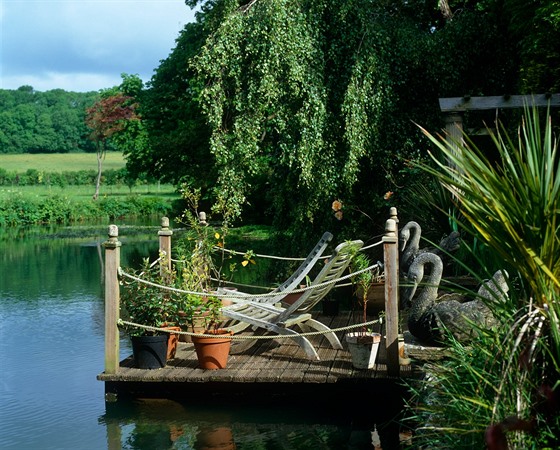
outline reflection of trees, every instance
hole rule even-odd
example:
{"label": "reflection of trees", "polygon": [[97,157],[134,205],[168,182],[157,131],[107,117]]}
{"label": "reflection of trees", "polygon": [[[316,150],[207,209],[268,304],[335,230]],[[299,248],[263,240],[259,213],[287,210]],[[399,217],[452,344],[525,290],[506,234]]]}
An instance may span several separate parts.
{"label": "reflection of trees", "polygon": [[[3,242],[0,254],[0,271],[11,276],[0,277],[0,289],[29,300],[36,298],[41,294],[47,293],[52,295],[73,296],[82,293],[98,295],[102,298],[103,290],[99,283],[103,269],[102,260],[99,253],[101,245],[106,239],[98,234],[85,239],[65,238],[42,238],[38,236]],[[140,240],[124,238],[121,250],[121,261],[123,265],[131,265],[131,261],[141,263],[143,257],[157,257],[158,248],[157,233],[148,237],[144,236]]]}
{"label": "reflection of trees", "polygon": [[169,449],[209,450],[218,448],[223,450],[234,449],[233,436],[230,424],[231,419],[228,414],[224,415],[218,412],[203,415],[178,402],[164,399],[145,399],[127,402],[106,403],[106,414],[98,420],[107,425],[108,450],[119,449],[141,450],[150,449],[164,450]]}
{"label": "reflection of trees", "polygon": [[232,429],[228,426],[208,426],[201,428],[196,437],[195,450],[233,450],[236,448],[233,436]]}
{"label": "reflection of trees", "polygon": [[295,407],[283,406],[278,408],[253,406],[241,406],[211,401],[204,405],[195,405],[160,399],[127,401],[122,400],[114,404],[106,404],[106,414],[99,420],[107,425],[109,450],[117,449],[140,450],[150,449],[173,450],[183,449],[194,450],[233,450],[237,448],[260,450],[272,448],[287,449],[321,448],[326,450],[374,448],[374,443],[381,444],[383,448],[399,448],[399,426],[397,422],[379,423],[375,435],[375,424],[362,415],[359,420],[347,410],[315,411],[311,409],[305,412]]}

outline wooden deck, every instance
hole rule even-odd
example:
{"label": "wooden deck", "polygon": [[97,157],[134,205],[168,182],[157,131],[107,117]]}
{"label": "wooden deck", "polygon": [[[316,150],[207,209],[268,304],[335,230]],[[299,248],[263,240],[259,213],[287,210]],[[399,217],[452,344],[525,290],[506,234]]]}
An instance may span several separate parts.
{"label": "wooden deck", "polygon": [[[238,398],[244,396],[250,400],[256,401],[262,392],[269,402],[271,394],[280,397],[305,394],[331,397],[336,395],[347,396],[353,391],[382,393],[387,387],[402,384],[402,379],[420,376],[420,370],[413,364],[400,367],[400,377],[388,377],[384,363],[384,341],[382,340],[375,369],[371,370],[353,369],[342,331],[337,333],[344,347],[341,351],[332,349],[325,338],[315,335],[311,339],[318,351],[321,361],[307,359],[304,351],[290,339],[263,340],[243,354],[230,354],[226,369],[216,370],[202,370],[197,367],[197,360],[193,345],[189,343],[180,343],[175,359],[169,361],[165,368],[153,370],[136,369],[131,356],[122,361],[118,373],[114,375],[100,373],[97,378],[105,383],[105,388],[108,398],[112,396],[154,397],[167,398],[206,396],[210,393],[214,395],[234,395]],[[342,328],[354,322],[351,312],[342,312],[334,317],[314,314],[317,319],[333,328]]]}

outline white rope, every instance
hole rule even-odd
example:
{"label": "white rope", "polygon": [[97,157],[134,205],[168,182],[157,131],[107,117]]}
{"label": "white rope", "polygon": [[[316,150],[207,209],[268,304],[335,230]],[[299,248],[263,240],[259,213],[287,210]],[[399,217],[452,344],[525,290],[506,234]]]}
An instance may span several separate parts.
{"label": "white rope", "polygon": [[[313,336],[322,335],[334,332],[344,331],[357,328],[369,326],[379,322],[379,319],[374,320],[357,324],[349,325],[344,327],[334,328],[324,331],[318,331],[302,333],[298,333],[294,335],[230,335],[208,334],[191,332],[175,330],[171,330],[167,328],[162,328],[143,325],[119,319],[116,323],[120,326],[126,325],[151,331],[173,334],[178,334],[190,336],[194,336],[214,338],[228,338],[242,340],[254,339],[252,340],[265,339],[290,338],[301,336]],[[227,326],[224,330],[229,330]]]}
{"label": "white rope", "polygon": [[295,289],[291,291],[271,292],[259,294],[243,294],[237,295],[234,293],[229,292],[225,294],[214,292],[199,292],[180,289],[151,282],[127,273],[119,266],[118,272],[119,276],[123,276],[132,280],[158,288],[178,293],[191,295],[206,296],[210,295],[214,297],[230,299],[235,302],[240,302],[244,303],[249,301],[253,298],[273,297],[277,297],[280,295],[286,295],[290,293],[297,293],[304,292],[308,290],[327,286],[353,277],[360,274],[374,269],[379,267],[379,263],[376,263],[368,267],[341,277],[337,279],[331,280],[302,288]]}
{"label": "white rope", "polygon": [[[285,257],[272,255],[258,254],[253,254],[253,256],[263,258],[292,261],[304,261],[307,257]],[[239,255],[243,256],[248,252],[241,252],[220,247],[214,247],[215,249],[235,255]],[[378,242],[363,247],[358,251],[364,251],[372,248],[382,244],[384,241],[378,241]],[[323,255],[318,259],[328,259],[333,255]]]}
{"label": "white rope", "polygon": [[[253,256],[263,258],[280,260],[293,261],[304,261],[307,257],[286,257],[271,255],[257,254],[253,254]],[[241,252],[220,247],[214,247],[221,251],[235,255],[239,255],[243,256],[248,252]],[[329,256],[321,256],[320,259],[324,259],[329,258]]]}
{"label": "white rope", "polygon": [[212,281],[220,283],[222,282],[228,285],[245,287],[252,288],[256,288],[264,290],[270,290],[268,291],[275,289],[274,287],[270,287],[255,285],[238,283],[227,280],[222,280],[211,277],[211,281]]}

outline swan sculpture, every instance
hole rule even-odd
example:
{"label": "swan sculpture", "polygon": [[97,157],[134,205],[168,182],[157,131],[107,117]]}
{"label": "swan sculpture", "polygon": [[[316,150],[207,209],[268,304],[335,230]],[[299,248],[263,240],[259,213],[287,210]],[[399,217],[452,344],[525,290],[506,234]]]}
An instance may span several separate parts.
{"label": "swan sculpture", "polygon": [[441,240],[437,248],[429,248],[421,249],[419,248],[421,233],[421,227],[416,221],[410,221],[400,230],[400,239],[402,243],[401,249],[402,253],[400,260],[400,268],[401,272],[406,274],[415,258],[420,254],[426,252],[431,252],[441,256],[443,260],[447,263],[448,254],[457,250],[460,246],[460,233],[455,230]]}
{"label": "swan sculpture", "polygon": [[[408,279],[413,283],[408,298],[411,303],[408,320],[408,327],[411,334],[421,341],[436,343],[441,343],[446,330],[452,334],[454,338],[462,342],[466,342],[475,336],[478,328],[489,328],[495,326],[497,322],[486,302],[491,301],[505,301],[505,296],[508,292],[507,277],[507,272],[500,270],[495,273],[492,279],[487,281],[481,285],[475,298],[464,302],[454,299],[438,301],[437,296],[443,270],[443,264],[440,257],[433,253],[426,252],[418,255],[409,268]],[[419,283],[423,280],[426,265],[432,266],[430,272],[426,278],[424,286],[418,295],[414,298]]]}
{"label": "swan sculpture", "polygon": [[410,221],[400,230],[400,239],[402,243],[402,249],[401,247],[402,254],[400,260],[400,269],[402,273],[407,273],[410,266],[419,252],[419,246],[421,231],[420,225],[414,221]]}

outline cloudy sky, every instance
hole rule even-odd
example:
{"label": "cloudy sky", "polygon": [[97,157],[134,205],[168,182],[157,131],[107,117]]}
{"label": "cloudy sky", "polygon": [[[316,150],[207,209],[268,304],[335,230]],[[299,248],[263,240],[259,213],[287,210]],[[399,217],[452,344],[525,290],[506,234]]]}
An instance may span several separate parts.
{"label": "cloudy sky", "polygon": [[167,57],[175,45],[175,41],[185,24],[194,20],[194,12],[180,0],[0,0],[0,89],[16,89],[23,85],[30,85],[39,92],[57,88],[77,92],[94,91],[119,85],[121,81],[121,73],[138,74],[144,81],[148,81],[161,60]]}

